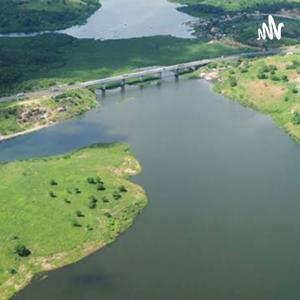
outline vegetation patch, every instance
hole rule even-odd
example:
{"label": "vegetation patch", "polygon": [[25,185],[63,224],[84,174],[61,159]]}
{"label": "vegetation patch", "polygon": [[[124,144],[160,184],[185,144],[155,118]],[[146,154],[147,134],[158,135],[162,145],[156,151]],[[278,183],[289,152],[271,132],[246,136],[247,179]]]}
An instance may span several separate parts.
{"label": "vegetation patch", "polygon": [[240,60],[229,62],[214,64],[205,69],[202,69],[202,73],[214,71],[218,73],[218,78],[215,82],[215,87],[216,91],[228,97],[238,101],[244,105],[249,106],[259,111],[272,116],[273,120],[297,140],[300,141],[300,83],[300,55],[292,54],[281,56],[275,56],[266,58],[246,60]]}
{"label": "vegetation patch", "polygon": [[6,102],[0,104],[0,140],[16,134],[48,126],[55,123],[74,117],[78,116],[96,106],[96,95],[87,89],[81,89],[79,90],[72,90],[58,96],[35,99],[30,99],[22,101]]}
{"label": "vegetation patch", "polygon": [[99,0],[0,0],[0,33],[25,32],[35,32],[39,31],[63,29],[73,25],[82,23],[94,12],[100,7]]}
{"label": "vegetation patch", "polygon": [[7,299],[28,283],[34,274],[52,269],[75,262],[83,257],[113,241],[117,236],[131,225],[134,219],[146,205],[147,201],[145,194],[142,188],[128,181],[129,177],[140,172],[140,166],[134,158],[126,144],[115,144],[113,145],[95,145],[61,156],[12,162],[0,165],[1,184],[0,189],[0,225],[1,229],[0,242],[0,299]]}

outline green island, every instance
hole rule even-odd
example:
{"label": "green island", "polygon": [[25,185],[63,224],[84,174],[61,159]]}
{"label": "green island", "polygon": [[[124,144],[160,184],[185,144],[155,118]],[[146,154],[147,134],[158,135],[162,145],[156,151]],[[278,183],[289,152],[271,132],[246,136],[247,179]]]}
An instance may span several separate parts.
{"label": "green island", "polygon": [[211,79],[215,79],[214,86],[216,91],[244,105],[271,116],[275,123],[282,128],[286,130],[287,133],[300,142],[300,83],[299,79],[300,69],[300,54],[290,54],[257,59],[246,59],[220,63],[211,65],[206,68],[200,70],[201,76],[207,77]]}
{"label": "green island", "polygon": [[84,23],[89,16],[97,10],[100,6],[99,0],[0,0],[0,33],[29,32],[63,29],[70,27],[70,26]]}
{"label": "green island", "polygon": [[15,137],[20,134],[34,131],[54,124],[58,122],[79,116],[86,112],[97,105],[96,96],[93,92],[87,89],[79,89],[77,90],[68,91],[60,95],[49,97],[44,97],[35,99],[33,98],[21,101],[6,102],[0,103],[0,141],[9,138]]}
{"label": "green island", "polygon": [[1,231],[0,240],[0,299],[7,299],[30,282],[33,276],[39,273],[73,263],[96,250],[103,247],[116,239],[118,235],[130,226],[135,218],[147,204],[147,198],[142,188],[127,179],[141,171],[139,163],[134,159],[127,144],[113,144],[111,145],[95,145],[60,156],[26,160],[0,164],[1,183],[0,188],[1,199],[0,222]]}

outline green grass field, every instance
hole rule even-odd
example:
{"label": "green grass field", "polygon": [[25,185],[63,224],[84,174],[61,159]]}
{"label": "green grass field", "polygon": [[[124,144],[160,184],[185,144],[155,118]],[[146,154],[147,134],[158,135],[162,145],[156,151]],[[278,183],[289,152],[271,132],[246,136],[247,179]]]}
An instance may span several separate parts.
{"label": "green grass field", "polygon": [[71,26],[72,25],[83,23],[90,15],[100,7],[99,0],[27,0],[0,0],[0,33],[21,32],[30,32],[63,29]]}
{"label": "green grass field", "polygon": [[271,116],[277,125],[283,128],[298,141],[300,141],[300,61],[300,55],[287,55],[283,56],[277,56],[252,60],[237,61],[218,65],[217,68],[225,66],[225,70],[219,72],[219,78],[215,84],[216,91],[230,98],[238,101],[242,104],[253,108],[258,111]]}
{"label": "green grass field", "polygon": [[96,145],[62,156],[12,162],[5,164],[0,164],[1,183],[0,188],[0,225],[1,229],[0,242],[0,299],[7,299],[29,282],[33,275],[44,270],[48,270],[74,262],[111,242],[123,231],[130,226],[136,216],[145,207],[147,200],[143,189],[128,180],[129,176],[140,172],[140,166],[134,158],[126,144],[115,144],[113,145]]}

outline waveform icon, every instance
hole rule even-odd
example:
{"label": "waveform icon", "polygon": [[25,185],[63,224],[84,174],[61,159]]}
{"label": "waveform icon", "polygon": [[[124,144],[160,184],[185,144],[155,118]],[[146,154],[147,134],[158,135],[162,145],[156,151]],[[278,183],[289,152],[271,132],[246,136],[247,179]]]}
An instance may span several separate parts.
{"label": "waveform icon", "polygon": [[272,15],[269,15],[268,18],[268,24],[264,23],[262,23],[262,28],[259,28],[258,31],[258,36],[257,40],[266,40],[267,36],[270,40],[273,40],[275,36],[278,40],[281,40],[282,34],[282,28],[284,27],[284,23],[279,23],[278,26],[276,24],[274,19]]}

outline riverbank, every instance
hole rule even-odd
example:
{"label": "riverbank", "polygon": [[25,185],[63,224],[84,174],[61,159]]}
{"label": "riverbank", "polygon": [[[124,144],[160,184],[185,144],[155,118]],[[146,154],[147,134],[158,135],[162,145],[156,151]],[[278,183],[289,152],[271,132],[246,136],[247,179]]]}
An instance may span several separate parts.
{"label": "riverbank", "polygon": [[297,141],[300,142],[300,98],[299,94],[300,90],[300,56],[292,53],[282,56],[274,56],[266,58],[241,60],[230,62],[225,62],[212,65],[199,71],[197,76],[213,81],[215,91],[246,106],[250,107],[258,111],[271,116],[275,123],[284,130]]}
{"label": "riverbank", "polygon": [[0,2],[0,33],[12,33],[19,32],[26,33],[42,31],[49,31],[68,28],[73,25],[83,24],[89,16],[101,7],[99,0],[67,0],[45,1],[34,0],[28,1],[17,1],[5,0]]}
{"label": "riverbank", "polygon": [[55,124],[59,122],[79,116],[88,111],[97,105],[96,94],[86,89],[77,89],[79,90],[69,91],[57,96],[50,97],[47,96],[35,99],[36,98],[10,102],[0,103],[0,142],[5,140],[14,138],[20,135],[27,134],[32,132]]}
{"label": "riverbank", "polygon": [[20,161],[4,164],[0,164],[0,173],[3,180],[0,188],[1,194],[0,200],[2,208],[1,217],[1,227],[2,231],[0,247],[1,251],[0,264],[4,271],[0,275],[0,299],[7,299],[30,282],[33,276],[41,272],[51,270],[74,262],[114,241],[118,235],[129,227],[135,218],[145,206],[147,202],[146,196],[142,188],[127,179],[140,172],[141,168],[130,152],[127,144],[115,144],[113,145],[94,145],[62,156]]}

